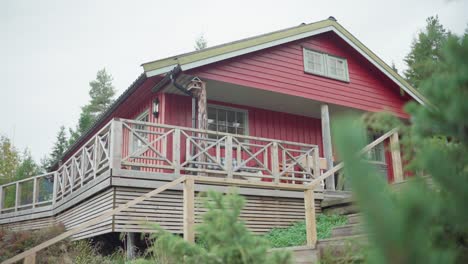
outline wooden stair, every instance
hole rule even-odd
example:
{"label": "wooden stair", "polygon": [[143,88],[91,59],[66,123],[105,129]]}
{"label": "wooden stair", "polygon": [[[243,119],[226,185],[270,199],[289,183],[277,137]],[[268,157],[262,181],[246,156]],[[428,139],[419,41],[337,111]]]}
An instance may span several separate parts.
{"label": "wooden stair", "polygon": [[362,256],[348,253],[351,252],[357,253],[367,242],[367,236],[361,221],[362,217],[359,212],[359,210],[351,197],[339,199],[327,200],[322,201],[322,209],[325,214],[333,214],[346,215],[348,219],[347,224],[342,226],[332,228],[331,238],[319,240],[317,246],[317,252],[319,259],[331,259],[335,262],[344,263],[351,262],[349,258],[358,263],[362,260]]}

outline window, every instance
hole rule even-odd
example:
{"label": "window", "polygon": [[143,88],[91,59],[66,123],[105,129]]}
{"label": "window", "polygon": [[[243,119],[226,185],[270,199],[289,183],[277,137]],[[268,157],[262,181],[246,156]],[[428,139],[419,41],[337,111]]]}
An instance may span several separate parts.
{"label": "window", "polygon": [[[385,154],[384,144],[383,142],[372,148],[368,153],[368,159],[371,161],[382,163],[386,163]],[[370,143],[374,141],[380,137],[382,135],[374,134],[369,134],[368,137],[368,142]]]}
{"label": "window", "polygon": [[[130,144],[130,149],[132,153],[142,148],[145,144],[140,138],[136,136],[132,133],[131,136]],[[135,124],[133,128],[139,136],[147,141],[148,139],[148,133],[144,133],[143,131],[147,130],[147,126],[142,124]],[[137,121],[145,122],[149,122],[149,111],[147,110],[144,112],[135,119]]]}
{"label": "window", "polygon": [[324,76],[335,79],[345,81],[349,81],[349,76],[347,63],[346,59],[340,58],[330,55],[306,49],[303,49],[304,55],[304,68],[305,72],[319,75]]}
{"label": "window", "polygon": [[246,135],[248,134],[247,127],[247,111],[228,107],[209,105],[208,108],[208,129],[214,131],[233,134]]}

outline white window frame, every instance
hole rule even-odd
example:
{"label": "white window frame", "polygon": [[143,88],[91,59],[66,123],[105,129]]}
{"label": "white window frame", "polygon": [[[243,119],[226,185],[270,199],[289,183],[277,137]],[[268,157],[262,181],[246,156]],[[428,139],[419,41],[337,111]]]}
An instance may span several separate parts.
{"label": "white window frame", "polygon": [[[347,62],[348,61],[344,58],[339,57],[309,49],[305,48],[303,48],[303,53],[304,71],[307,73],[318,75],[341,81],[349,82],[349,70]],[[318,71],[310,69],[310,67],[308,67],[307,54],[311,54],[320,55],[322,60],[323,72]],[[335,59],[335,60],[343,62],[344,68],[344,76],[339,76],[331,73],[330,70],[329,59]]]}
{"label": "white window frame", "polygon": [[[218,109],[216,110],[221,110],[230,111],[239,112],[243,113],[245,118],[244,123],[244,134],[238,134],[236,135],[241,135],[248,136],[249,134],[249,123],[248,110],[239,108],[225,106],[213,104],[208,104],[208,107]],[[214,130],[209,130],[212,131],[218,132],[220,131]],[[224,133],[228,133],[227,131]]]}
{"label": "white window frame", "polygon": [[[367,158],[370,162],[379,164],[383,165],[387,165],[385,151],[385,147],[384,142],[381,142],[369,151],[367,153]],[[381,136],[381,135],[370,132],[368,132],[368,142],[372,142]]]}
{"label": "white window frame", "polygon": [[[128,154],[132,154],[142,146],[139,146],[137,145],[142,144],[141,139],[140,141],[137,137],[136,138],[132,132],[130,135],[129,141],[130,145],[129,147],[130,153]],[[149,122],[150,117],[149,113],[150,113],[149,109],[147,109],[140,114],[133,120],[138,121],[142,121],[147,115],[148,117],[148,121],[145,122]],[[148,135],[149,134],[145,135],[148,136]]]}

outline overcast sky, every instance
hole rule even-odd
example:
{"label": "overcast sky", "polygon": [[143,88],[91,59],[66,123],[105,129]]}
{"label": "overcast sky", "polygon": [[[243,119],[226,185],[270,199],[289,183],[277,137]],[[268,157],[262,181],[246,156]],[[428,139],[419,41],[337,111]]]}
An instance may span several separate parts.
{"label": "overcast sky", "polygon": [[443,26],[456,33],[463,33],[468,21],[468,1],[426,0],[311,1],[275,0],[262,1],[248,0],[224,1],[220,0],[174,1],[145,1],[141,0],[125,1],[89,1],[1,0],[0,5],[0,99],[0,134],[10,137],[19,149],[29,148],[37,161],[49,152],[60,126],[74,127],[80,112],[80,107],[88,102],[89,81],[94,79],[97,71],[104,67],[112,74],[119,95],[142,73],[141,63],[193,50],[195,39],[203,33],[210,46],[305,23],[321,20],[333,15],[340,23],[389,64],[394,61],[398,69],[404,68],[403,58],[409,51],[410,44],[417,32],[425,26],[425,19],[429,16],[438,14]]}

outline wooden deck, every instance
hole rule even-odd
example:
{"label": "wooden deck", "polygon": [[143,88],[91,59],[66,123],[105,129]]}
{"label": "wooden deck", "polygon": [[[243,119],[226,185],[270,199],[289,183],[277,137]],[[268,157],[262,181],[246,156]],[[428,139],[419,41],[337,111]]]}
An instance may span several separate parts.
{"label": "wooden deck", "polygon": [[[238,192],[246,198],[246,206],[241,216],[253,232],[263,233],[274,227],[283,227],[304,219],[304,186],[320,175],[318,146],[293,142],[228,134],[128,120],[112,120],[56,171],[0,186],[0,226],[15,229],[38,229],[51,224],[63,223],[67,230],[94,218],[142,194],[184,175],[205,177],[203,182],[195,184],[195,193],[211,190],[227,192],[231,185],[239,185]],[[78,239],[111,232],[151,232],[148,223],[157,223],[173,233],[183,233],[183,210],[182,187],[178,186],[166,191],[157,196],[86,229],[73,237]],[[195,203],[195,222],[200,221],[200,216],[204,211],[197,197]],[[316,210],[320,211],[319,203],[324,197],[319,187],[315,198],[317,203]],[[221,184],[224,178],[230,184]]]}

